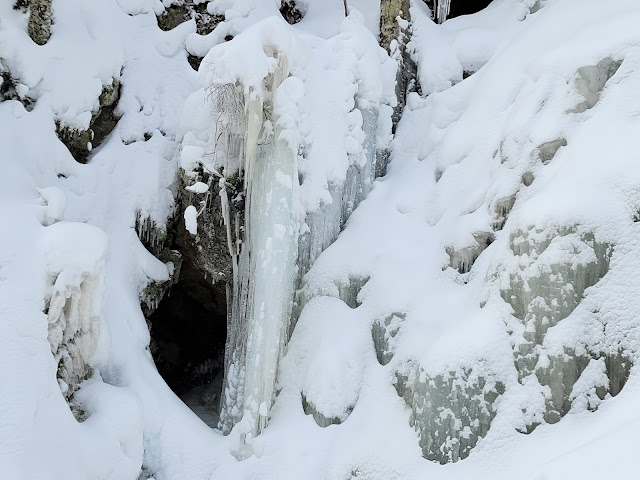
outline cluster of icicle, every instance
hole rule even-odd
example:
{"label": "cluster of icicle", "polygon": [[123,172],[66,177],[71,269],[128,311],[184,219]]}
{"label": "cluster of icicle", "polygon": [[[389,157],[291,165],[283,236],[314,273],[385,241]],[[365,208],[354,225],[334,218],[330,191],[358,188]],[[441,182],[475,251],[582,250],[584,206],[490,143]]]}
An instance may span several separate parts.
{"label": "cluster of icicle", "polygon": [[437,23],[444,23],[446,20],[450,12],[451,0],[435,0],[435,16]]}
{"label": "cluster of icicle", "polygon": [[153,220],[149,216],[143,217],[138,211],[136,218],[136,229],[139,239],[150,248],[156,251],[160,251],[164,246],[164,242],[166,238],[166,231],[158,228]]}

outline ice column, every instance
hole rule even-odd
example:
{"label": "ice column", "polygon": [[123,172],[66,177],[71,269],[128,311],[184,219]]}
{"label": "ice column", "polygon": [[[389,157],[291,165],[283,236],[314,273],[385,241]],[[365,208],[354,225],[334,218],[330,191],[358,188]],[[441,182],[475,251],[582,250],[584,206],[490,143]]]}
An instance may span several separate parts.
{"label": "ice column", "polygon": [[445,22],[450,12],[451,0],[436,0],[436,10],[435,14],[437,23],[441,23]]}
{"label": "ice column", "polygon": [[[248,121],[245,169],[246,201],[244,243],[239,257],[238,274],[232,293],[225,367],[226,377],[221,416],[221,427],[227,434],[237,422],[245,444],[265,427],[274,395],[277,367],[286,343],[296,274],[298,224],[293,213],[297,183],[297,153],[281,135],[281,128],[273,111],[273,97],[277,88],[288,75],[286,56],[278,55],[278,69],[266,79],[264,103],[256,97],[247,101]],[[258,126],[262,124],[263,109],[270,111],[274,127],[273,134],[264,129],[258,139]]]}

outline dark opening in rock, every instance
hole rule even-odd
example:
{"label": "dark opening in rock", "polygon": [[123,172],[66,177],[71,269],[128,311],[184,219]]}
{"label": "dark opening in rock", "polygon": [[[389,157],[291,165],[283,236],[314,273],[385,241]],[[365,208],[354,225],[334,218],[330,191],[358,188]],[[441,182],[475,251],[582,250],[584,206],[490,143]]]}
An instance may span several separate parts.
{"label": "dark opening in rock", "polygon": [[221,391],[224,372],[224,353],[227,330],[226,286],[221,281],[213,285],[196,266],[186,260],[182,265],[178,281],[164,297],[155,311],[149,317],[151,336],[151,351],[159,372],[171,389],[207,423],[213,427],[217,426]]}
{"label": "dark opening in rock", "polygon": [[451,0],[451,5],[449,14],[447,18],[454,18],[458,16],[476,13],[484,9],[490,4],[492,0]]}
{"label": "dark opening in rock", "polygon": [[[492,0],[451,0],[448,14],[446,15],[446,19],[449,19],[464,15],[476,13],[484,9],[490,4]],[[438,4],[444,4],[446,0],[425,0],[430,9],[434,12],[434,16],[437,16]]]}

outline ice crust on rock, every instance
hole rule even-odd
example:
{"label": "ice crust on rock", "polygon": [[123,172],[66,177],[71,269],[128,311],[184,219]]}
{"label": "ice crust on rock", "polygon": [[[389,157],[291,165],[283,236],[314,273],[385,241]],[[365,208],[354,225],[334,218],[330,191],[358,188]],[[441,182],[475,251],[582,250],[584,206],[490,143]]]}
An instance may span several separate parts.
{"label": "ice crust on rock", "polygon": [[[545,342],[547,332],[572,314],[583,299],[587,289],[597,284],[607,273],[613,249],[611,245],[597,241],[591,232],[580,232],[578,228],[569,226],[544,230],[531,229],[513,232],[510,243],[516,261],[506,263],[513,265],[500,273],[501,297],[513,308],[513,316],[522,323],[518,325],[508,322],[507,326],[512,333],[514,348],[514,359],[520,381],[531,375],[535,375],[542,386],[549,387],[544,418],[549,423],[555,423],[571,409],[574,385],[588,382],[587,378],[596,374],[592,361],[604,365],[606,354],[597,351],[594,346],[586,346],[586,351],[580,354],[575,347],[566,346],[557,353],[548,352]],[[598,380],[598,398],[603,399],[609,387],[608,377],[606,382]],[[624,377],[629,374],[616,361],[614,375]],[[592,410],[598,405],[593,399],[587,403]],[[614,395],[619,390],[616,385]]]}
{"label": "ice crust on rock", "polygon": [[485,376],[477,371],[482,371],[482,364],[479,368],[475,366],[452,371],[433,376],[429,375],[418,367],[406,374],[400,372],[396,381],[397,394],[403,397],[411,409],[409,422],[418,432],[420,445],[426,459],[443,464],[459,461],[467,457],[480,439],[487,435],[492,421],[496,414],[497,400],[504,391],[504,385],[491,375]]}

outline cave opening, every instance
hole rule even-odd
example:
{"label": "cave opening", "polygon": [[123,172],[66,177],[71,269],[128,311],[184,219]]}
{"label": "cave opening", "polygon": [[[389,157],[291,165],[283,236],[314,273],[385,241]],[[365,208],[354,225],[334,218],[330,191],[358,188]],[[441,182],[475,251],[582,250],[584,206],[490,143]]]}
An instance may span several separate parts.
{"label": "cave opening", "polygon": [[[484,9],[491,4],[492,0],[450,0],[450,4],[449,11],[445,18],[449,19],[464,15],[473,14],[478,12]],[[424,0],[433,13],[437,11],[438,4],[444,3],[445,0]]]}
{"label": "cave opening", "polygon": [[454,18],[459,16],[471,14],[476,13],[486,8],[493,0],[452,0],[448,18]]}
{"label": "cave opening", "polygon": [[185,259],[181,267],[178,280],[160,302],[157,309],[149,316],[151,339],[151,352],[159,373],[171,389],[206,423],[213,428],[217,427],[219,416],[219,407],[224,375],[224,355],[227,330],[227,312],[226,285],[222,282],[212,283],[199,268]]}

